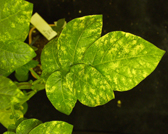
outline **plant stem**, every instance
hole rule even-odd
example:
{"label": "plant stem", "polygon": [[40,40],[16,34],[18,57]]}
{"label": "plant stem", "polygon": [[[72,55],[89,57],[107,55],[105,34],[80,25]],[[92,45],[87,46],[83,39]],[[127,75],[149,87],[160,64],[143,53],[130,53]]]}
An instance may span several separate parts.
{"label": "plant stem", "polygon": [[34,91],[30,91],[29,94],[25,100],[20,103],[22,105],[26,102],[37,93],[37,90],[32,90]]}
{"label": "plant stem", "polygon": [[34,76],[38,79],[40,79],[40,76],[31,68],[29,69]]}
{"label": "plant stem", "polygon": [[31,83],[27,82],[20,82],[22,83],[18,83],[17,86],[19,89],[31,89],[32,85]]}
{"label": "plant stem", "polygon": [[12,114],[15,122],[15,124],[17,120],[15,116],[15,112],[14,105],[12,103],[11,108]]}

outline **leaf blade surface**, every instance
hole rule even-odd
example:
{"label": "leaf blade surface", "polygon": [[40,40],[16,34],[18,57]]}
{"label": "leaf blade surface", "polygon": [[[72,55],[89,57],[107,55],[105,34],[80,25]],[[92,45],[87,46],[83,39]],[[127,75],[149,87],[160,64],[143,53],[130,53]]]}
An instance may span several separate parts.
{"label": "leaf blade surface", "polygon": [[75,91],[74,90],[70,90],[67,84],[65,79],[63,77],[61,73],[62,72],[57,71],[52,74],[51,74],[47,80],[46,85],[46,92],[47,96],[52,104],[53,104],[54,107],[61,112],[65,113],[65,114],[69,115],[73,109],[73,107],[74,107],[77,100],[75,95]]}
{"label": "leaf blade surface", "polygon": [[111,100],[115,98],[113,91],[110,85],[102,74],[97,70],[94,67],[82,64],[80,64],[72,67],[70,72],[67,76],[68,85],[74,90],[76,90],[77,97],[80,102],[85,105],[92,107],[94,107],[105,104]]}
{"label": "leaf blade surface", "polygon": [[0,11],[1,11],[0,26],[1,24],[0,35],[0,41],[2,41],[14,39],[18,40],[23,41],[25,40],[28,34],[29,30],[30,21],[32,13],[33,8],[33,4],[30,3],[26,1],[20,0],[14,1],[16,0],[1,0]]}
{"label": "leaf blade surface", "polygon": [[31,60],[32,58],[36,56],[36,54],[33,49],[26,44],[26,43],[16,40],[7,40],[9,41],[1,42],[0,43],[0,62],[1,60],[0,68],[5,70],[12,71],[17,68],[25,64]]}
{"label": "leaf blade surface", "polygon": [[78,63],[80,62],[83,57],[83,54],[88,47],[96,40],[101,36],[102,24],[102,15],[89,15],[91,16],[86,16],[79,18],[77,18],[69,22],[68,23],[65,27],[61,33],[59,38],[58,39],[58,50],[59,48],[58,56],[61,66],[64,68],[68,67],[73,64]]}
{"label": "leaf blade surface", "polygon": [[93,66],[103,74],[106,78],[112,87],[113,91],[126,91],[131,89],[141,82],[144,78],[145,78],[155,69],[165,52],[165,51],[162,50],[158,48],[149,42],[139,37],[132,34],[120,31],[116,31],[107,34],[95,42],[86,52],[84,57],[84,61],[85,63]]}
{"label": "leaf blade surface", "polygon": [[22,91],[18,89],[16,85],[9,79],[3,76],[0,76],[0,82],[1,80],[0,87],[0,110],[2,110],[11,106],[11,104],[19,103],[20,101],[21,100],[25,98],[25,96]]}
{"label": "leaf blade surface", "polygon": [[51,122],[46,122],[41,124],[35,128],[31,131],[30,132],[29,134],[36,134],[40,132],[40,133],[44,133],[46,134],[48,133],[53,134],[51,133],[56,134],[71,134],[73,129],[73,126],[72,125],[62,121],[49,121]]}

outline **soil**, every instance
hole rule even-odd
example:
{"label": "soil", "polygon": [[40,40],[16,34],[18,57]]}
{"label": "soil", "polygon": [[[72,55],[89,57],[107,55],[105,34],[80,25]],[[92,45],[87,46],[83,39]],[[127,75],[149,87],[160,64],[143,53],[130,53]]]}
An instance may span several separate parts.
{"label": "soil", "polygon": [[32,45],[37,48],[39,49],[35,51],[37,55],[35,58],[32,59],[35,60],[39,62],[39,64],[34,68],[32,69],[39,75],[41,75],[42,72],[41,67],[41,60],[40,62],[41,53],[44,47],[49,41],[36,29],[34,29],[32,33],[32,42],[34,41],[36,42],[32,43]]}

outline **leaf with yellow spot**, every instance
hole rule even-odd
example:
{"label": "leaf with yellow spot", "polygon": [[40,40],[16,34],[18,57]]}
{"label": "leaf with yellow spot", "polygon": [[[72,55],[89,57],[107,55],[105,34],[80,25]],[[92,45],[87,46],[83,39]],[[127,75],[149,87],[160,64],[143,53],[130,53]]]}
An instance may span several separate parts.
{"label": "leaf with yellow spot", "polygon": [[26,43],[16,40],[8,40],[4,42],[1,42],[0,40],[0,62],[1,60],[0,69],[0,74],[4,74],[4,70],[9,70],[6,72],[11,72],[15,69],[29,62],[32,58],[36,56],[36,54],[33,49],[26,44]]}
{"label": "leaf with yellow spot", "polygon": [[70,114],[73,109],[73,108],[75,105],[76,101],[77,101],[76,97],[75,93],[76,94],[74,90],[70,90],[70,88],[69,88],[65,78],[62,76],[61,72],[57,71],[52,74],[51,74],[47,80],[46,85],[46,93],[48,98],[55,108],[59,111],[68,115]]}
{"label": "leaf with yellow spot", "polygon": [[85,53],[84,59],[84,63],[90,65],[100,72],[108,82],[111,86],[111,88],[115,91],[126,91],[131,89],[137,85],[138,84],[151,73],[152,73],[158,64],[165,52],[165,51],[162,50],[158,48],[151,43],[145,40],[138,36],[128,33],[120,31],[116,31],[107,34],[99,39],[89,47]]}
{"label": "leaf with yellow spot", "polygon": [[25,40],[28,34],[29,30],[30,21],[32,13],[33,8],[33,4],[30,3],[26,1],[22,0],[1,0],[0,7],[0,13],[1,11],[0,18],[0,27],[1,25],[0,32],[0,41],[2,41],[14,39],[18,40],[23,41]]}
{"label": "leaf with yellow spot", "polygon": [[86,49],[101,36],[102,26],[102,15],[89,15],[91,16],[86,16],[79,18],[74,19],[71,21],[65,26],[58,39],[58,45],[59,47],[58,56],[60,63],[63,68],[66,68],[73,64],[80,62]]}
{"label": "leaf with yellow spot", "polygon": [[3,76],[0,76],[0,83],[1,81],[0,86],[0,110],[3,110],[10,107],[13,103],[14,104],[18,103],[25,98],[25,96],[21,90],[17,88],[17,87],[10,79]]}
{"label": "leaf with yellow spot", "polygon": [[76,95],[78,100],[83,104],[88,106],[93,107],[105,104],[111,100],[115,98],[113,91],[110,85],[106,79],[100,71],[95,68],[91,66],[82,64],[80,64],[72,67],[69,74],[66,75],[68,83],[71,83],[71,85],[69,84],[69,88],[76,91]]}
{"label": "leaf with yellow spot", "polygon": [[[10,110],[6,110],[2,111],[0,109],[0,123],[6,128],[8,128],[11,124],[15,124],[15,120],[10,118],[12,114],[11,108]],[[15,112],[18,116],[19,114],[19,118],[23,118],[23,113],[19,110],[15,110]]]}
{"label": "leaf with yellow spot", "polygon": [[17,126],[16,131],[17,134],[29,134],[32,129],[33,129],[42,123],[40,120],[36,119],[27,119],[25,120],[24,120]]}
{"label": "leaf with yellow spot", "polygon": [[54,39],[50,41],[50,42],[46,44],[42,51],[41,56],[42,73],[42,76],[46,81],[48,77],[54,72],[60,68],[59,66],[58,55],[57,57],[58,52],[57,45],[57,38]]}
{"label": "leaf with yellow spot", "polygon": [[42,134],[71,134],[73,129],[73,126],[71,124],[61,121],[49,121],[51,122],[46,122],[41,124],[36,127],[31,131],[30,132],[29,134],[39,134],[37,133]]}

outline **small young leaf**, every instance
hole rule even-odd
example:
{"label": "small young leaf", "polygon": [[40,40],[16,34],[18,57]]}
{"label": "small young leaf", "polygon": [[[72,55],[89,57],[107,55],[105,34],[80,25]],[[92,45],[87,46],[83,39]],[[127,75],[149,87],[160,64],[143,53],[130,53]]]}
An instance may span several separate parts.
{"label": "small young leaf", "polygon": [[93,107],[100,105],[102,105],[108,102],[113,99],[114,99],[114,94],[112,89],[110,85],[104,76],[104,75],[95,68],[91,66],[88,66],[83,64],[79,64],[72,67],[70,72],[67,76],[67,82],[71,90],[75,90],[77,95],[78,100],[83,104],[88,106]]}
{"label": "small young leaf", "polygon": [[29,132],[37,126],[42,123],[40,120],[36,119],[27,119],[25,120],[24,120],[17,126],[16,131],[17,134],[29,134]]}
{"label": "small young leaf", "polygon": [[33,8],[33,4],[30,3],[26,1],[22,0],[1,0],[0,9],[1,13],[0,18],[0,27],[1,25],[0,32],[0,41],[2,41],[14,39],[18,40],[23,41],[25,40],[28,34],[29,30],[29,26],[32,13]]}
{"label": "small young leaf", "polygon": [[28,73],[30,68],[33,68],[37,66],[38,65],[38,61],[32,60],[30,61],[26,64],[20,67],[15,70],[15,77],[16,77],[18,81],[27,81],[29,74]]}
{"label": "small young leaf", "polygon": [[41,56],[42,73],[42,76],[46,81],[48,77],[54,72],[60,68],[59,65],[57,57],[58,57],[57,54],[57,38],[56,38],[52,40],[47,44],[46,44],[42,51]]}
{"label": "small young leaf", "polygon": [[73,129],[73,126],[72,125],[62,121],[49,121],[51,122],[46,122],[39,125],[31,131],[30,132],[29,134],[39,134],[37,133],[42,134],[71,134]]}
{"label": "small young leaf", "polygon": [[17,86],[9,79],[3,76],[0,76],[0,83],[1,81],[0,86],[0,110],[7,108],[11,106],[11,104],[19,103],[20,101],[21,100],[25,98],[25,96],[23,92],[17,88]]}
{"label": "small young leaf", "polygon": [[60,19],[56,22],[55,23],[56,26],[52,26],[52,29],[56,31],[57,33],[61,33],[61,31],[62,31],[64,26],[66,23],[65,18],[61,19]]}
{"label": "small young leaf", "polygon": [[107,34],[92,44],[85,53],[84,60],[85,63],[90,65],[100,72],[108,82],[111,86],[114,91],[126,91],[131,89],[137,85],[155,69],[165,52],[165,51],[162,50],[158,48],[149,42],[139,37],[132,34],[120,31],[116,31]]}
{"label": "small young leaf", "polygon": [[52,104],[53,104],[54,107],[61,112],[66,114],[69,115],[73,109],[73,107],[74,107],[77,100],[76,95],[75,97],[75,92],[72,88],[72,90],[69,89],[68,85],[62,75],[61,72],[57,71],[52,74],[51,74],[47,80],[46,85],[46,92],[47,96]]}
{"label": "small young leaf", "polygon": [[15,69],[25,64],[31,60],[32,58],[36,56],[36,54],[33,49],[26,44],[20,41],[16,40],[7,40],[9,41],[1,42],[0,43],[0,59],[1,63],[0,65],[0,69],[9,70],[7,69],[11,70]]}
{"label": "small young leaf", "polygon": [[93,15],[89,16],[86,16],[79,18],[74,19],[67,24],[62,31],[58,39],[58,49],[59,49],[58,53],[58,57],[61,64],[62,68],[66,68],[73,64],[80,62],[86,49],[101,36],[102,24],[102,15]]}
{"label": "small young leaf", "polygon": [[27,111],[28,107],[28,105],[26,101],[23,105],[19,104],[19,103],[14,105],[14,109],[16,110],[20,110],[24,115]]}

